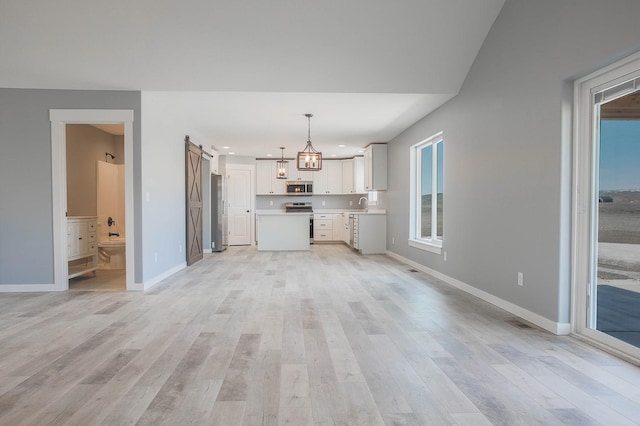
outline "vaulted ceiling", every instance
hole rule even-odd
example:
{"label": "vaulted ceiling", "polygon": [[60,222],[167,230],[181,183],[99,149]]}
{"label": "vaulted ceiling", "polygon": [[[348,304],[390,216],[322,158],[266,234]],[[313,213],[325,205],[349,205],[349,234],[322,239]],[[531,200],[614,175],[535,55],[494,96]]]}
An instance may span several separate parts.
{"label": "vaulted ceiling", "polygon": [[279,154],[278,146],[291,144],[291,151],[304,147],[307,123],[303,113],[312,112],[312,139],[317,149],[337,151],[338,143],[349,146],[349,154],[370,142],[387,141],[456,94],[505,0],[332,0],[322,1],[294,0],[182,0],[111,0],[107,2],[91,0],[44,1],[4,0],[0,8],[0,87],[148,91],[174,113],[185,117],[185,134],[192,128],[219,148],[231,145],[238,154],[262,156],[270,152]]}

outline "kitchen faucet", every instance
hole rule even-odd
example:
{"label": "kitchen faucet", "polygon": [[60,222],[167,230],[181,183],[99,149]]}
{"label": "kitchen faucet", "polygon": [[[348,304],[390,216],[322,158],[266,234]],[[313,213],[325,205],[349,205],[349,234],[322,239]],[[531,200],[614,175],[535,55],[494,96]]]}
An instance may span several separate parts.
{"label": "kitchen faucet", "polygon": [[363,196],[362,198],[361,196],[358,202],[359,205],[361,205],[363,199],[364,200],[367,202],[367,206],[368,204],[368,198]]}

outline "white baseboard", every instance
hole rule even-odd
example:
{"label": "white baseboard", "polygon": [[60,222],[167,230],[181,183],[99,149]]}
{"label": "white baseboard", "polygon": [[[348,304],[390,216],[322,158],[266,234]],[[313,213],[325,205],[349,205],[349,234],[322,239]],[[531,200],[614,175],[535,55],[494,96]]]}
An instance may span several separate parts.
{"label": "white baseboard", "polygon": [[44,292],[63,291],[60,289],[56,289],[55,284],[8,284],[6,285],[0,285],[0,293],[19,292]]}
{"label": "white baseboard", "polygon": [[387,251],[387,255],[418,270],[433,276],[445,282],[450,285],[475,296],[504,310],[525,320],[532,323],[541,328],[557,335],[568,335],[571,331],[571,325],[568,323],[560,323],[552,321],[542,316],[498,297],[444,274],[392,252]]}
{"label": "white baseboard", "polygon": [[144,283],[134,283],[132,287],[131,288],[127,288],[128,291],[144,291]]}
{"label": "white baseboard", "polygon": [[166,271],[150,280],[143,283],[143,289],[144,291],[148,290],[163,280],[183,269],[187,268],[186,262],[182,262],[182,263]]}

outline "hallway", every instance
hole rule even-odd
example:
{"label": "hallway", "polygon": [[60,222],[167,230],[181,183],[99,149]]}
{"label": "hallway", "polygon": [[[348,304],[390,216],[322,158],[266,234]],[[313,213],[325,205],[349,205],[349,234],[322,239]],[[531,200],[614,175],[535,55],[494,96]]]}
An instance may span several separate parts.
{"label": "hallway", "polygon": [[1,294],[0,299],[0,424],[123,424],[304,425],[581,424],[640,425],[640,369],[569,337],[558,337],[523,323],[512,315],[382,255],[361,256],[342,245],[315,245],[310,252],[259,252],[253,247],[236,247],[217,253],[170,277],[146,293],[77,290],[63,293]]}

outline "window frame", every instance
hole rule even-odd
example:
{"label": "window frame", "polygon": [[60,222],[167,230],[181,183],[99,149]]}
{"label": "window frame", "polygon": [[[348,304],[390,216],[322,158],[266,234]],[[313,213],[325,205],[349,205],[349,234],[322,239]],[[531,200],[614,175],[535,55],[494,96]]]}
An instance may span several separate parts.
{"label": "window frame", "polygon": [[[444,140],[443,132],[441,131],[415,144],[410,147],[410,226],[408,244],[412,247],[438,254],[442,254],[442,248],[444,237],[442,234],[442,239],[438,239],[437,230],[437,226],[438,214],[437,210],[438,166],[438,154],[439,148],[443,146]],[[432,194],[431,238],[424,238],[420,235],[422,214],[421,216],[422,164],[422,149],[430,146],[433,147],[432,154],[431,178]],[[444,156],[441,165],[444,174]],[[444,179],[443,177],[442,187],[442,191],[444,195]],[[444,208],[442,214],[444,217]]]}

